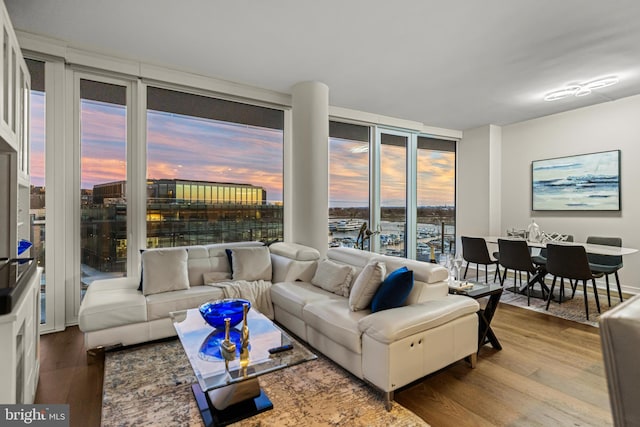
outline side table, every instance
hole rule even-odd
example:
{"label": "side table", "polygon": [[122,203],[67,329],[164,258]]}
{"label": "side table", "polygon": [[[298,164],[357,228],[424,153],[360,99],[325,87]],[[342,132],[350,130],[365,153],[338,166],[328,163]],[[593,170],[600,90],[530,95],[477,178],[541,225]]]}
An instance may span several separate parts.
{"label": "side table", "polygon": [[474,287],[466,290],[457,290],[449,289],[449,293],[454,294],[461,294],[475,299],[479,299],[488,296],[489,298],[485,308],[478,311],[479,323],[479,331],[478,350],[485,344],[490,343],[494,349],[501,351],[502,347],[497,338],[490,325],[501,297],[503,290],[502,286],[495,284],[474,283]]}

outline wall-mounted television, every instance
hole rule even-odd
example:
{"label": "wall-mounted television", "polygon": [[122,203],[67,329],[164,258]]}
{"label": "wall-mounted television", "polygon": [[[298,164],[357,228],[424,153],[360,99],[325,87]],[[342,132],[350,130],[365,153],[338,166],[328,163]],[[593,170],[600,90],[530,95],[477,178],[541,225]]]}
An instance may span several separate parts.
{"label": "wall-mounted television", "polygon": [[617,211],[621,210],[620,191],[620,150],[608,151],[533,161],[531,166],[532,184],[532,210],[537,211]]}

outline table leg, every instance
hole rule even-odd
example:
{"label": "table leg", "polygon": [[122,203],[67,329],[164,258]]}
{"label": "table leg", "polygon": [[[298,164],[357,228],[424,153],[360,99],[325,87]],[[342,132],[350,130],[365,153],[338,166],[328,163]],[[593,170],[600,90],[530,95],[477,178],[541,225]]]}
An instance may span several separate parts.
{"label": "table leg", "polygon": [[485,344],[490,343],[494,349],[499,350],[503,349],[490,325],[491,321],[497,308],[502,292],[490,296],[487,304],[484,309],[478,312],[479,320],[479,348]]}
{"label": "table leg", "polygon": [[[518,292],[522,294],[526,293],[527,288],[531,287],[532,289],[535,283],[540,283],[542,290],[542,294],[541,298],[546,300],[545,293],[549,294],[549,288],[544,281],[544,278],[547,272],[536,272],[527,283],[519,288]],[[537,296],[534,292],[530,295],[537,298]]]}
{"label": "table leg", "polygon": [[261,388],[260,393],[257,397],[250,398],[233,404],[221,410],[216,409],[213,405],[207,393],[204,393],[198,383],[192,385],[192,391],[196,400],[202,419],[206,427],[212,427],[225,426],[253,416],[265,411],[273,409],[273,405],[265,393]]}

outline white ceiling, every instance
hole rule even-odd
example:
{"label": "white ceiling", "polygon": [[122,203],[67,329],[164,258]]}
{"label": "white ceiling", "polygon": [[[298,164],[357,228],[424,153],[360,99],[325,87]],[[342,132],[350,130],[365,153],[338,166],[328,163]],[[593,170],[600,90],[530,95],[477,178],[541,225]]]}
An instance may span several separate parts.
{"label": "white ceiling", "polygon": [[[433,126],[463,130],[486,124],[503,125],[633,95],[640,93],[640,0],[292,0],[4,0],[15,28],[54,37],[83,47],[286,93],[299,81],[318,80],[329,85],[331,105],[418,121]],[[620,83],[588,96],[552,102],[542,101],[544,93],[574,82],[582,82],[613,74],[620,76]]]}

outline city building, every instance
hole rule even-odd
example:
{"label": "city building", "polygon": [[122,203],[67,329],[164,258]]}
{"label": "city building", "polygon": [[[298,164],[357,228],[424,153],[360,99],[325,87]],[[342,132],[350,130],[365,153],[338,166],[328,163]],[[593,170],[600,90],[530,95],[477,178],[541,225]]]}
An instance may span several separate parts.
{"label": "city building", "polygon": [[[282,205],[267,203],[266,189],[247,184],[224,183],[174,179],[147,180],[146,210],[147,248],[182,246],[237,241],[271,241],[283,239],[283,224]],[[85,272],[82,286],[87,286],[93,279],[111,273],[126,273],[127,250],[126,180],[94,185],[91,191],[93,197],[91,205],[83,202],[81,226],[81,259]]]}

